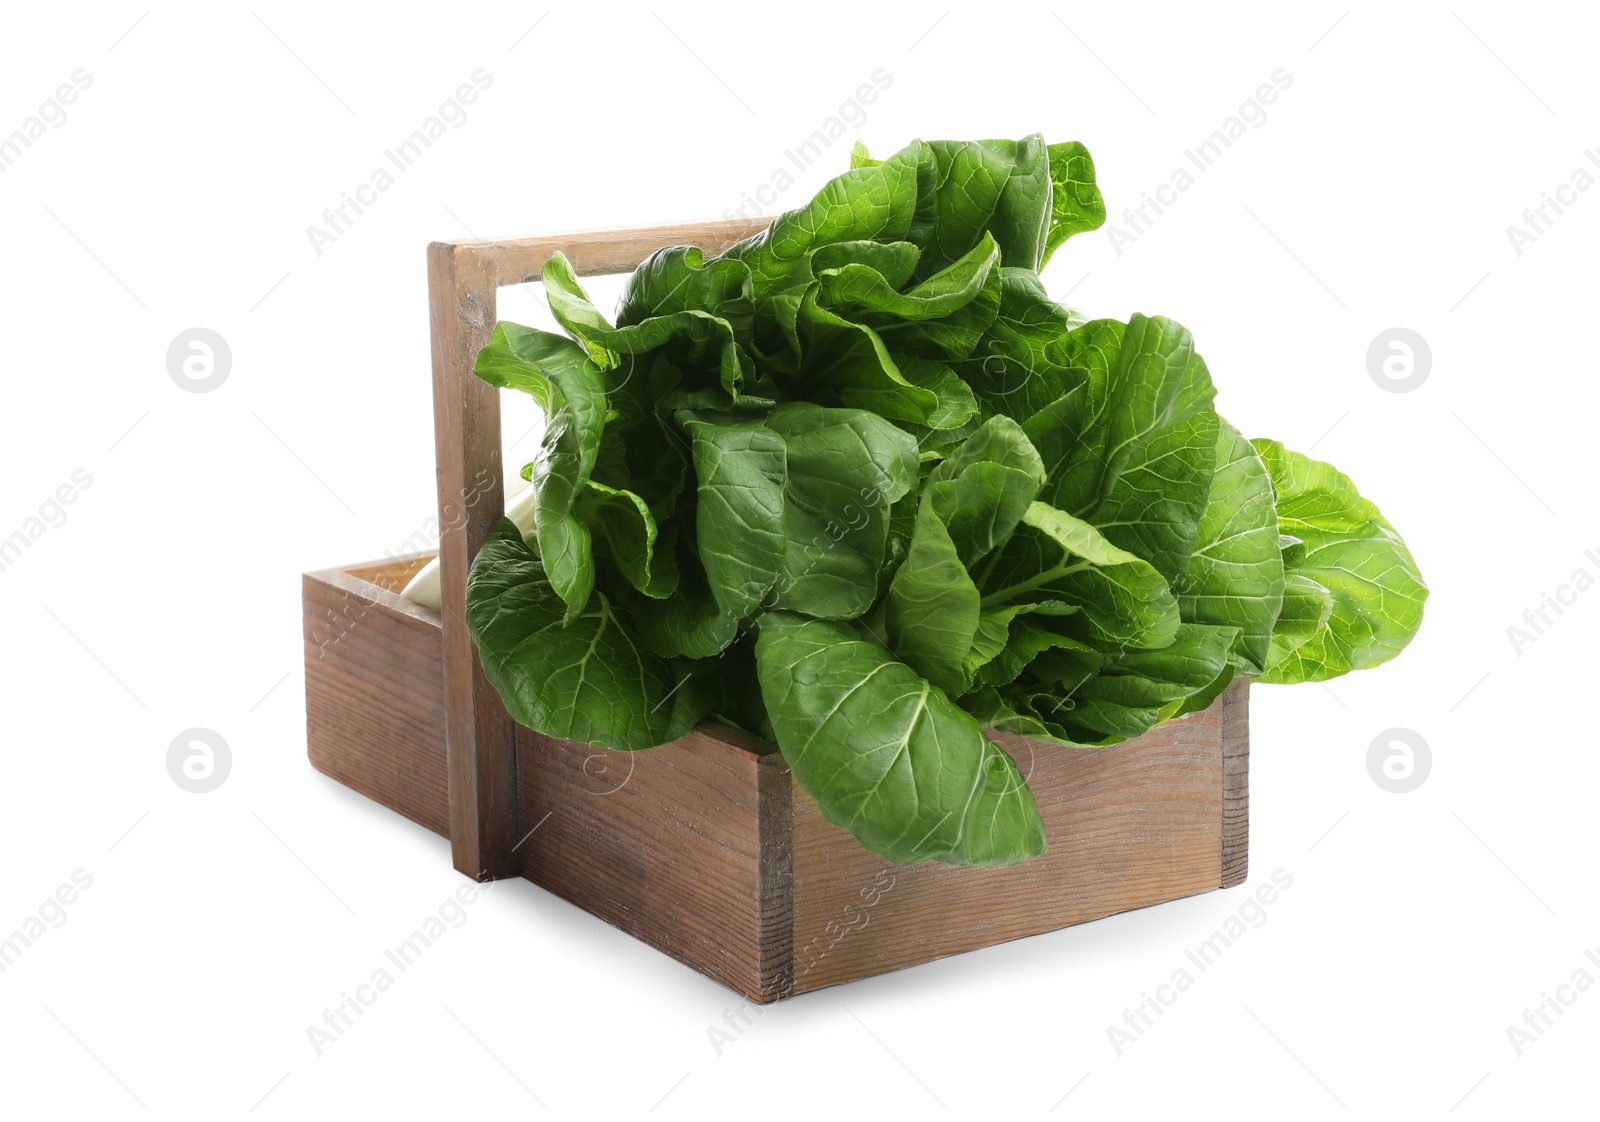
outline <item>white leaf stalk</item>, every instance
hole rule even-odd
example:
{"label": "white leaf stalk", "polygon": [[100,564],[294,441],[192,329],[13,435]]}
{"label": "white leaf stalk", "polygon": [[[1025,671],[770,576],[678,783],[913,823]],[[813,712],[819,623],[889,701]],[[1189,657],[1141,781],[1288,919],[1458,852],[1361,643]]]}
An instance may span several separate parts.
{"label": "white leaf stalk", "polygon": [[[526,537],[534,532],[534,503],[535,489],[522,478],[519,472],[509,471],[505,483],[505,517],[509,518]],[[421,606],[437,610],[441,609],[441,594],[439,570],[439,561],[436,556],[417,572],[401,593],[403,597]]]}

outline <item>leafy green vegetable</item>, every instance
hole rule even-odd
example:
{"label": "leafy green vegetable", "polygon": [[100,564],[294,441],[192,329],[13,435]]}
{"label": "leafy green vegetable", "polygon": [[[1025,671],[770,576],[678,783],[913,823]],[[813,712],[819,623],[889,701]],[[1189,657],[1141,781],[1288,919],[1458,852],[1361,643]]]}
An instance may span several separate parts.
{"label": "leafy green vegetable", "polygon": [[565,621],[571,624],[587,604],[594,582],[590,526],[572,513],[577,497],[595,466],[605,417],[605,399],[599,371],[579,347],[567,338],[502,322],[476,362],[476,374],[492,384],[528,392],[549,417],[539,458],[525,470],[536,491],[535,519],[542,561],[552,586],[567,606]]}
{"label": "leafy green vegetable", "polygon": [[784,439],[788,469],[783,501],[783,530],[788,544],[770,606],[830,619],[853,619],[865,613],[877,598],[877,577],[887,550],[891,506],[917,484],[916,445],[909,435],[875,414],[855,409],[831,409],[796,401],[775,408],[766,423]]}
{"label": "leafy green vegetable", "polygon": [[921,193],[911,239],[924,248],[917,276],[927,276],[958,259],[989,236],[998,244],[1003,265],[1037,270],[1043,253],[1048,227],[1052,186],[1049,155],[1042,138],[1036,135],[1019,141],[935,142],[923,146],[925,154],[919,172]]}
{"label": "leafy green vegetable", "polygon": [[983,607],[991,609],[1026,597],[1028,601],[1060,601],[1075,606],[1088,626],[1088,639],[1115,646],[1160,647],[1170,643],[1179,629],[1178,603],[1167,582],[1150,563],[1111,544],[1094,526],[1043,503],[1034,502],[1024,511],[1023,526],[982,570]]}
{"label": "leafy green vegetable", "polygon": [[1044,252],[1037,268],[1042,270],[1055,250],[1074,234],[1094,230],[1102,225],[1106,216],[1105,204],[1095,180],[1094,164],[1086,148],[1079,141],[1048,145],[1052,199],[1051,215]]}
{"label": "leafy green vegetable", "polygon": [[627,750],[668,742],[709,716],[773,740],[823,814],[889,860],[1009,865],[1044,850],[1046,829],[1015,763],[984,734],[991,727],[1064,748],[1104,748],[1211,704],[1238,674],[1271,682],[1317,680],[1391,659],[1418,630],[1426,589],[1398,534],[1342,474],[1270,441],[1248,441],[1215,411],[1212,377],[1188,330],[1162,315],[1089,320],[1049,298],[1038,271],[1075,234],[1099,227],[1106,211],[1086,149],[1033,136],[1011,141],[913,143],[880,162],[857,143],[848,169],[810,200],[715,258],[692,246],[664,247],[639,264],[609,321],[557,253],[542,279],[560,335],[502,322],[476,364],[486,382],[529,394],[549,420],[540,452],[524,470],[535,494],[528,538],[504,521],[473,563],[467,616],[488,676],[515,719],[546,734]]}
{"label": "leafy green vegetable", "polygon": [[1221,420],[1215,446],[1215,471],[1210,484],[1210,499],[1198,524],[1196,545],[1179,592],[1180,613],[1188,621],[1238,627],[1238,654],[1249,673],[1259,673],[1264,666],[1284,601],[1284,577],[1272,483],[1255,449],[1227,422]]}
{"label": "leafy green vegetable", "polygon": [[629,491],[614,489],[591,479],[578,499],[581,521],[594,527],[596,537],[606,545],[619,570],[637,590],[655,599],[663,599],[672,595],[678,585],[678,574],[672,553],[659,549],[660,537],[657,523],[648,506],[641,497]]}
{"label": "leafy green vegetable", "polygon": [[[1319,681],[1386,662],[1401,651],[1419,629],[1427,590],[1411,555],[1396,532],[1373,504],[1360,496],[1351,480],[1328,464],[1291,451],[1274,441],[1257,439],[1255,446],[1270,473],[1276,496],[1279,529],[1295,540],[1285,552],[1285,571],[1321,586],[1329,595],[1329,612],[1306,639],[1291,646],[1285,642],[1278,661],[1269,661],[1261,680],[1268,682]],[[1311,612],[1296,612],[1302,625]]]}
{"label": "leafy green vegetable", "polygon": [[738,619],[754,610],[768,594],[777,578],[786,555],[785,510],[786,457],[784,440],[760,421],[721,423],[686,413],[679,417],[692,436],[694,468],[699,482],[697,517],[699,552],[714,600],[724,614]]}
{"label": "leafy green vegetable", "polygon": [[756,654],[763,694],[787,763],[830,821],[852,831],[872,852],[902,862],[932,859],[972,865],[1011,865],[1045,850],[1045,837],[1037,808],[1013,760],[985,736],[979,724],[939,690],[881,648],[855,638],[846,625],[771,612],[762,617]]}
{"label": "leafy green vegetable", "polygon": [[675,681],[667,662],[648,653],[603,591],[577,617],[567,618],[565,607],[512,523],[504,519],[483,548],[469,575],[467,619],[487,675],[516,721],[552,736],[627,750],[644,749],[682,737],[704,714],[673,700]]}
{"label": "leafy green vegetable", "polygon": [[907,553],[888,589],[885,617],[890,648],[926,679],[953,694],[960,694],[971,681],[966,665],[978,632],[982,612],[981,593],[973,582],[945,524],[931,501],[921,504]]}

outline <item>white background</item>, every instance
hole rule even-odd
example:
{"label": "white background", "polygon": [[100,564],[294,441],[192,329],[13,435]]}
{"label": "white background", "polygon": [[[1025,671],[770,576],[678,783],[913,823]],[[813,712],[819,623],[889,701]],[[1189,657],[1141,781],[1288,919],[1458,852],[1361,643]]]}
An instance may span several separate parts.
{"label": "white background", "polygon": [[[854,4],[543,8],[473,4],[428,13],[264,0],[264,5],[11,7],[0,46],[0,136],[17,127],[79,67],[94,83],[0,178],[4,384],[0,538],[19,528],[80,467],[94,482],[1,578],[7,735],[0,799],[0,936],[21,924],[78,868],[94,883],[0,978],[0,1111],[8,1116],[379,1117],[630,1114],[807,1117],[917,1114],[1315,1118],[1592,1112],[1600,991],[1587,991],[1519,1057],[1506,1030],[1600,952],[1594,862],[1594,642],[1600,591],[1588,591],[1519,653],[1506,630],[1581,567],[1600,576],[1593,482],[1595,244],[1600,190],[1589,191],[1519,256],[1505,230],[1600,148],[1593,80],[1594,23],[1576,6],[1264,6],[884,7]],[[1250,887],[1161,906],[772,1006],[719,1055],[707,1035],[737,1000],[707,980],[523,881],[501,884],[320,1057],[305,1031],[459,886],[445,842],[313,772],[305,760],[299,572],[384,555],[420,529],[434,501],[423,246],[430,240],[702,218],[733,208],[880,67],[893,85],[772,210],[799,204],[844,164],[856,135],[883,156],[912,138],[1044,135],[1088,144],[1113,216],[1155,188],[1278,67],[1294,77],[1269,114],[1120,256],[1103,231],[1070,242],[1045,274],[1052,293],[1094,314],[1167,313],[1193,329],[1233,422],[1339,464],[1404,532],[1433,588],[1423,632],[1398,662],[1334,683],[1254,692]],[[305,233],[480,66],[494,78],[470,113],[320,256]],[[1279,867],[1294,878],[1265,918],[1119,1056],[1106,1033]],[[195,796],[167,776],[168,743],[198,725],[227,739],[234,769],[219,790]],[[1414,730],[1431,746],[1433,770],[1418,790],[1397,796],[1368,776],[1368,744],[1392,726]],[[167,374],[168,343],[196,325],[226,337],[233,369],[214,393],[185,393]],[[1396,395],[1368,377],[1367,346],[1394,325],[1422,333],[1434,360],[1421,388]],[[533,320],[533,294],[505,293],[502,315]]]}

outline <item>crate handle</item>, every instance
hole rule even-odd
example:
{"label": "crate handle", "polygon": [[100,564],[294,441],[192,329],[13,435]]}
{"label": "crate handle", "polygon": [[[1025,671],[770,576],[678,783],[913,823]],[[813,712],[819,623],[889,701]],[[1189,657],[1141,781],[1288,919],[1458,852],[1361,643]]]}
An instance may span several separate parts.
{"label": "crate handle", "polygon": [[514,725],[482,671],[465,619],[466,579],[470,563],[504,511],[499,391],[473,376],[476,354],[487,344],[497,321],[497,288],[540,278],[545,263],[559,250],[581,277],[632,272],[648,254],[670,245],[696,245],[711,256],[769,225],[770,216],[656,226],[601,229],[514,239],[478,239],[432,242],[427,251],[440,542],[440,578],[450,840],[454,868],[479,881],[517,875],[525,836],[519,836]]}

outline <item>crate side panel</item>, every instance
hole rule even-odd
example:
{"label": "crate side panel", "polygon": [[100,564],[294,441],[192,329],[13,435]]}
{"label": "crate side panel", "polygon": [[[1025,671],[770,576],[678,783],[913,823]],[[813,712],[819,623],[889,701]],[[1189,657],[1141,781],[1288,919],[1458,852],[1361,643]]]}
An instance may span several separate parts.
{"label": "crate side panel", "polygon": [[1205,711],[1175,720],[1110,750],[1080,751],[1035,745],[1019,737],[998,737],[1027,777],[1045,823],[1048,852],[1015,867],[988,869],[935,864],[897,865],[872,855],[844,831],[824,821],[814,801],[796,786],[793,797],[794,993],[805,992],[1217,888],[1222,882],[1223,772],[1222,701]]}
{"label": "crate side panel", "polygon": [[302,580],[308,755],[317,770],[442,835],[448,832],[442,658],[439,626],[416,611],[395,606],[393,593],[345,574],[306,574]]}
{"label": "crate side panel", "polygon": [[763,854],[759,758],[700,730],[671,745],[628,754],[549,738],[519,727],[516,734],[523,837],[514,848],[525,877],[754,1001],[769,1000],[775,966],[763,941],[763,856],[771,865],[771,844]]}

